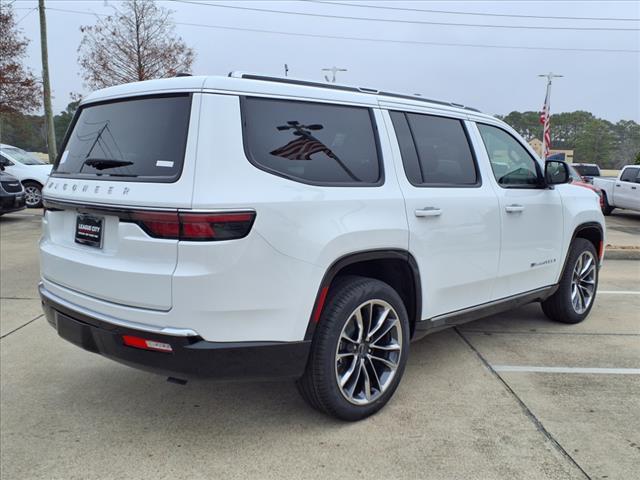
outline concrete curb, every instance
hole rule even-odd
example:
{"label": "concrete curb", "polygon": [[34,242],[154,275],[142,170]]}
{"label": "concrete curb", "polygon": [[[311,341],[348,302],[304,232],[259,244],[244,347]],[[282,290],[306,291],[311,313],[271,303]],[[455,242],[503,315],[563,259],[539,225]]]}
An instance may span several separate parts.
{"label": "concrete curb", "polygon": [[640,260],[640,249],[636,248],[617,248],[613,247],[611,248],[605,248],[604,260]]}

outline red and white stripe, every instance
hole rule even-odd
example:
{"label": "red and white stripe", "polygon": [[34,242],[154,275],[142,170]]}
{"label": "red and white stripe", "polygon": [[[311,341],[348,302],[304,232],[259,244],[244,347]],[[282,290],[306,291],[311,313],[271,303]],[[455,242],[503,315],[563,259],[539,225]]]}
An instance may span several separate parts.
{"label": "red and white stripe", "polygon": [[540,116],[540,122],[543,126],[543,158],[546,159],[549,155],[551,144],[550,131],[549,92],[547,88],[547,92],[542,110]]}

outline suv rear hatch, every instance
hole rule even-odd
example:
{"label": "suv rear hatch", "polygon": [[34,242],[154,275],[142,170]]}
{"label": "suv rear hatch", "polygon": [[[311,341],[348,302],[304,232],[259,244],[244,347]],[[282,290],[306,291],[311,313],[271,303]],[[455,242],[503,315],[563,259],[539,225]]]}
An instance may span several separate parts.
{"label": "suv rear hatch", "polygon": [[41,270],[45,280],[95,298],[123,305],[159,310],[169,310],[172,306],[171,277],[176,267],[178,251],[176,230],[178,209],[190,209],[195,168],[194,160],[197,127],[196,94],[171,94],[120,99],[84,105],[76,115],[60,156],[44,191],[46,209],[41,247]]}

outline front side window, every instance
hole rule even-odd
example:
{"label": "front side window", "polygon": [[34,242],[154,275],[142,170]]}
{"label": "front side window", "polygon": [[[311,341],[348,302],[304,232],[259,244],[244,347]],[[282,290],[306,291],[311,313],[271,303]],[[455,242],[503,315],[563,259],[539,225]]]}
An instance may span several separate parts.
{"label": "front side window", "polygon": [[371,111],[367,108],[287,100],[247,97],[242,100],[243,127],[246,155],[252,163],[263,170],[293,180],[316,185],[371,185],[380,183],[382,175]]}
{"label": "front side window", "polygon": [[95,178],[99,177],[111,180],[158,182],[172,182],[179,178],[183,166],[191,107],[191,95],[180,95],[134,98],[85,106],[81,108],[63,151],[54,168],[54,175]]}
{"label": "front side window", "polygon": [[627,168],[623,173],[620,179],[621,181],[634,182],[635,182],[637,177],[640,172],[640,169],[634,168]]}
{"label": "front side window", "polygon": [[476,166],[462,121],[455,119],[414,113],[390,112],[398,140],[405,170],[408,179],[414,186],[471,186],[480,184]]}
{"label": "front side window", "polygon": [[490,125],[478,124],[478,128],[486,148],[495,178],[500,186],[507,188],[537,188],[540,184],[541,174],[537,162],[521,144],[512,136],[504,130]]}

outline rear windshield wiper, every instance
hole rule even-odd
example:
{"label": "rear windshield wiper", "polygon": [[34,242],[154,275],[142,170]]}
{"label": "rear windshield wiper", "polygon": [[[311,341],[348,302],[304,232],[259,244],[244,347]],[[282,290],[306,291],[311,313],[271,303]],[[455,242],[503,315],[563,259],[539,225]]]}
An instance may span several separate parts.
{"label": "rear windshield wiper", "polygon": [[100,158],[89,158],[84,161],[82,165],[87,165],[92,167],[98,170],[128,166],[133,165],[134,162],[120,160]]}

